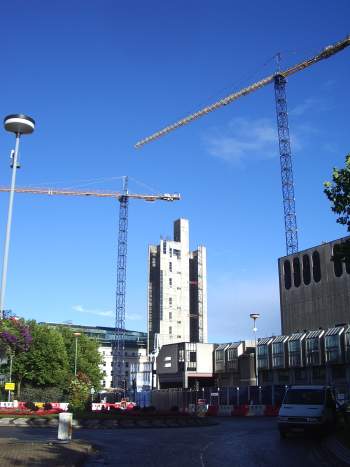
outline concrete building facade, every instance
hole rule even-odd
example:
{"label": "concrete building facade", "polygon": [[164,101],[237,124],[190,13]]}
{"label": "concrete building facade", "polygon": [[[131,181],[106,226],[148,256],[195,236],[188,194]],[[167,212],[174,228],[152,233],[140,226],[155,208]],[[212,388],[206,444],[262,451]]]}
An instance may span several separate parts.
{"label": "concrete building facade", "polygon": [[174,222],[174,235],[173,240],[161,240],[159,245],[149,245],[148,256],[148,353],[167,344],[179,342],[207,342],[207,290],[206,267],[206,250],[205,246],[199,246],[197,251],[189,252],[189,223],[187,219],[179,219]]}
{"label": "concrete building facade", "polygon": [[319,245],[279,259],[279,278],[282,333],[287,334],[301,332],[305,329],[329,328],[344,323],[350,323],[350,264],[331,260],[337,245],[349,239],[350,237],[346,237],[337,240]]}

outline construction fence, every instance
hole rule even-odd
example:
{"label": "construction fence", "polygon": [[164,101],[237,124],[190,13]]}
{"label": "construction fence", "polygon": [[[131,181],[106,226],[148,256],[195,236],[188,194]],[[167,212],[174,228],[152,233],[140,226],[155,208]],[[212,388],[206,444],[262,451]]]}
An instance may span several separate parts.
{"label": "construction fence", "polygon": [[[208,411],[222,415],[228,414],[235,415],[275,415],[282,402],[288,386],[284,385],[271,385],[261,387],[253,386],[213,388],[205,387],[198,390],[181,388],[154,390],[149,392],[149,403],[159,410],[169,410],[177,408],[178,410],[186,412],[193,412],[197,406],[206,406]],[[334,388],[338,401],[341,403],[349,399],[349,388],[340,386]]]}

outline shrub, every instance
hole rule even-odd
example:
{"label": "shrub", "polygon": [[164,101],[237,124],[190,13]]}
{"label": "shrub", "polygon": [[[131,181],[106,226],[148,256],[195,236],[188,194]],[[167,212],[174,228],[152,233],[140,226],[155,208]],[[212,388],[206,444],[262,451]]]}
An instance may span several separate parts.
{"label": "shrub", "polygon": [[34,387],[27,385],[22,388],[20,396],[22,400],[46,402],[63,402],[66,400],[66,396],[64,396],[62,389],[55,387],[44,387],[42,388],[38,387]]}

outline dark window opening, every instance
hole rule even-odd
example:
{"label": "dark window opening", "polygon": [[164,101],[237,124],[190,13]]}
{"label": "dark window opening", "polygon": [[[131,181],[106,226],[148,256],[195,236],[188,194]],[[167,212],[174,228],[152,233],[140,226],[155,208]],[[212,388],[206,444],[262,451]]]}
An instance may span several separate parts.
{"label": "dark window opening", "polygon": [[284,263],[283,270],[284,268],[284,279],[285,287],[287,290],[291,288],[291,268],[289,260],[285,260]]}
{"label": "dark window opening", "polygon": [[336,277],[338,277],[342,276],[343,272],[343,264],[342,262],[337,255],[337,254],[339,250],[339,245],[334,245],[333,250],[333,261],[334,273]]}
{"label": "dark window opening", "polygon": [[306,254],[304,255],[303,256],[303,281],[305,285],[309,285],[311,281],[311,277],[310,260],[309,256]]}
{"label": "dark window opening", "polygon": [[294,285],[295,287],[299,287],[301,283],[301,275],[300,266],[300,262],[298,257],[294,257],[296,258],[293,258],[293,271]]}
{"label": "dark window opening", "polygon": [[319,251],[314,251],[312,255],[313,269],[313,278],[315,282],[319,282],[321,279],[321,273],[320,256],[318,252]]}

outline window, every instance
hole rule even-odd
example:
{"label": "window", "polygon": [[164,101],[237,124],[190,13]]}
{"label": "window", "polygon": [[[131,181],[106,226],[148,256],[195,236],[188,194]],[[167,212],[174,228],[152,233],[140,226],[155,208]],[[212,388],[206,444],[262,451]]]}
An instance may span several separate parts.
{"label": "window", "polygon": [[326,362],[336,362],[339,360],[340,354],[339,339],[339,335],[332,335],[330,336],[326,336],[325,339]]}
{"label": "window", "polygon": [[285,289],[287,289],[287,290],[291,288],[291,268],[289,260],[285,260],[283,265],[284,275],[284,279]]}
{"label": "window", "polygon": [[165,369],[166,368],[170,368],[171,366],[171,362],[168,362],[164,364]]}
{"label": "window", "polygon": [[154,269],[156,266],[156,257],[154,256],[152,256],[151,261],[151,265]]}
{"label": "window", "polygon": [[169,312],[169,320],[172,320],[172,312]]}
{"label": "window", "polygon": [[298,257],[294,257],[296,258],[293,258],[293,273],[294,285],[295,287],[299,287],[301,283],[301,275],[300,266],[300,262]]}
{"label": "window", "polygon": [[181,254],[180,250],[174,249],[173,250],[173,255],[177,257],[177,259],[180,259],[181,258]]}
{"label": "window", "polygon": [[172,262],[169,262],[169,271],[172,272]]}
{"label": "window", "polygon": [[129,363],[127,362],[125,362],[125,367],[128,368],[129,367]]}
{"label": "window", "polygon": [[169,330],[169,335],[172,335],[172,328],[170,325]]}
{"label": "window", "polygon": [[313,278],[315,282],[319,282],[321,279],[321,273],[320,256],[318,252],[319,251],[314,251],[312,255],[313,269]]}
{"label": "window", "polygon": [[167,250],[167,248],[166,241],[163,241],[163,254],[166,254]]}
{"label": "window", "polygon": [[305,285],[309,285],[311,281],[311,277],[310,260],[309,256],[306,254],[304,255],[303,256],[303,281]]}
{"label": "window", "polygon": [[169,307],[172,307],[172,297],[169,297]]}
{"label": "window", "polygon": [[335,244],[333,248],[333,264],[334,272],[336,277],[341,277],[343,273],[343,264],[342,262],[337,255],[337,254],[339,250],[339,244]]}
{"label": "window", "polygon": [[189,361],[192,362],[196,362],[196,352],[194,351],[190,351],[190,357]]}
{"label": "window", "polygon": [[172,287],[172,278],[169,278],[169,287]]}
{"label": "window", "polygon": [[169,256],[172,257],[172,248],[169,248]]}

